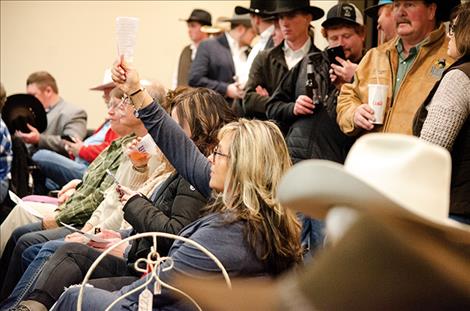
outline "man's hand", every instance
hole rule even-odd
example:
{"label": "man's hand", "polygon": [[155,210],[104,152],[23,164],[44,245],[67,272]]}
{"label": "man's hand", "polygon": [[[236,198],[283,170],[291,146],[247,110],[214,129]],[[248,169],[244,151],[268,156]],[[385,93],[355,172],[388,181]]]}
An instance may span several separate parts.
{"label": "man's hand", "polygon": [[[76,232],[69,234],[64,238],[65,243],[66,242],[70,242],[79,243],[83,244],[88,243],[89,239],[84,236],[83,234]],[[84,231],[83,229],[82,231]]]}
{"label": "man's hand", "polygon": [[40,134],[38,130],[34,127],[29,124],[27,124],[27,126],[30,130],[32,132],[28,133],[24,133],[20,131],[16,131],[16,135],[24,141],[25,143],[37,145],[39,143],[40,139]]}
{"label": "man's hand", "polygon": [[43,230],[47,230],[51,229],[58,228],[57,221],[56,223],[55,217],[51,216],[50,216],[43,218],[42,222],[42,226]]}
{"label": "man's hand", "polygon": [[358,65],[348,60],[344,60],[340,57],[336,57],[336,60],[342,65],[340,66],[335,64],[331,64],[330,76],[331,82],[335,84],[339,90],[344,83],[351,83]]}
{"label": "man's hand", "polygon": [[76,158],[79,154],[80,150],[84,145],[83,140],[82,142],[79,138],[73,137],[72,139],[76,142],[70,142],[66,140],[62,140],[64,141],[66,151],[70,154],[70,153],[74,155]]}
{"label": "man's hand", "polygon": [[116,84],[125,94],[130,94],[128,93],[134,92],[140,88],[140,80],[138,72],[131,66],[125,61],[123,55],[121,55],[120,59],[113,64],[112,71],[112,79]]}
{"label": "man's hand", "polygon": [[227,89],[226,94],[227,97],[235,99],[239,99],[243,98],[244,94],[244,92],[239,83],[238,82],[234,82],[234,83],[228,85]]}
{"label": "man's hand", "polygon": [[256,88],[256,93],[261,96],[268,97],[269,97],[269,93],[266,89],[259,85]]}
{"label": "man's hand", "polygon": [[67,201],[70,196],[74,193],[77,186],[81,181],[80,179],[73,179],[75,180],[71,180],[70,182],[63,186],[63,188],[59,191],[58,196],[58,203],[59,205],[62,204]]}
{"label": "man's hand", "polygon": [[357,108],[354,114],[354,119],[353,119],[355,126],[367,130],[371,130],[375,127],[372,123],[373,119],[374,121],[373,110],[367,105],[369,104],[363,104],[358,107]]}
{"label": "man's hand", "polygon": [[315,107],[314,103],[313,105],[313,100],[307,96],[303,95],[300,95],[297,99],[295,103],[294,109],[293,111],[294,115],[306,115],[313,114],[313,110]]}

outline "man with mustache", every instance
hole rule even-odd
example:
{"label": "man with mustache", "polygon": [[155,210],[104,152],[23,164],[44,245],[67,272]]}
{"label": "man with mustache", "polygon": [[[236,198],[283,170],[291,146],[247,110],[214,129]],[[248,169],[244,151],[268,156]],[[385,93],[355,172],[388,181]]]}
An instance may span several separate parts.
{"label": "man with mustache", "polygon": [[[440,79],[443,70],[455,61],[446,54],[448,39],[445,33],[445,27],[442,22],[448,20],[451,10],[461,1],[455,0],[427,0],[421,1],[395,0],[393,4],[393,11],[398,36],[393,40],[369,51],[362,60],[355,74],[354,83],[344,85],[338,98],[337,113],[337,121],[341,129],[345,134],[353,136],[360,135],[371,131],[378,132],[400,133],[411,135],[413,119],[417,110],[421,105],[434,85]],[[368,105],[368,84],[383,84],[388,85],[388,96],[385,115],[383,124],[373,124],[375,117],[372,110]]]}

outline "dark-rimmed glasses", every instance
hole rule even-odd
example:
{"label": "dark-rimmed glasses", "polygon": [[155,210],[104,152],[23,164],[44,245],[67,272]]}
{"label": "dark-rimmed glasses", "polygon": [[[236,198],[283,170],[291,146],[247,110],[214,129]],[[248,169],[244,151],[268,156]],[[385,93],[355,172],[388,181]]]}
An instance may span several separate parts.
{"label": "dark-rimmed glasses", "polygon": [[213,153],[213,160],[215,164],[216,160],[217,155],[218,156],[223,157],[230,158],[230,155],[226,154],[223,153],[218,151],[219,150],[219,146],[216,146],[213,150],[212,155]]}
{"label": "dark-rimmed glasses", "polygon": [[454,23],[450,23],[448,28],[448,32],[449,36],[453,37],[455,34],[455,25]]}

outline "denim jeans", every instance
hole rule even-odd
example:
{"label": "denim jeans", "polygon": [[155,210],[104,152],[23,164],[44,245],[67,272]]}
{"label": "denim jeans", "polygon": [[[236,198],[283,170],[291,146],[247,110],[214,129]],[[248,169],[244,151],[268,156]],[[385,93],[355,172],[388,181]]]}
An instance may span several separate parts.
{"label": "denim jeans", "polygon": [[23,265],[19,264],[21,261],[23,252],[29,247],[33,245],[63,238],[72,231],[65,228],[59,228],[48,230],[41,230],[43,225],[39,222],[17,228],[12,234],[11,238],[8,242],[3,255],[1,265],[6,269],[0,269],[6,273],[3,279],[3,286],[0,292],[0,301],[7,298],[13,290],[15,286],[20,279],[24,271]]}
{"label": "denim jeans", "polygon": [[316,252],[322,248],[325,237],[324,231],[325,225],[323,221],[317,220],[306,216],[301,213],[297,213],[297,216],[302,225],[301,238],[301,244],[304,251],[304,255],[303,256],[304,262],[309,262],[314,256]]}
{"label": "denim jeans", "polygon": [[[39,167],[43,175],[47,178],[51,180],[61,188],[70,181],[74,179],[82,179],[83,176],[88,167],[86,164],[75,161],[49,150],[42,149],[33,154],[32,159]],[[46,181],[46,186],[50,187],[51,183]]]}
{"label": "denim jeans", "polygon": [[0,310],[7,310],[16,307],[34,288],[37,279],[49,257],[61,246],[65,243],[62,239],[34,245],[26,249],[23,253],[22,259],[23,267],[26,270],[10,295],[7,299],[0,303]]}

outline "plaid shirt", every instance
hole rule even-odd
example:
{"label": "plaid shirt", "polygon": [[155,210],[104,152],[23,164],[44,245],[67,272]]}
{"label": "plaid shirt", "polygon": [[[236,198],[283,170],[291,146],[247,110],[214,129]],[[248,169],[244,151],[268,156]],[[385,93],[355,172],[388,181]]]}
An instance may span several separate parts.
{"label": "plaid shirt", "polygon": [[113,183],[112,179],[106,172],[107,169],[115,173],[121,162],[123,154],[122,148],[136,136],[132,135],[127,135],[112,142],[108,148],[102,151],[96,159],[92,162],[83,178],[82,182],[75,193],[63,204],[59,207],[60,211],[55,218],[58,225],[61,226],[60,222],[81,226],[85,224],[95,210],[104,199],[104,191],[110,187]]}
{"label": "plaid shirt", "polygon": [[12,147],[11,138],[7,127],[1,118],[0,114],[0,181],[7,179],[9,175],[11,167],[12,157]]}

